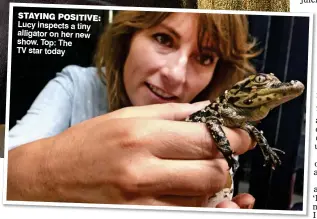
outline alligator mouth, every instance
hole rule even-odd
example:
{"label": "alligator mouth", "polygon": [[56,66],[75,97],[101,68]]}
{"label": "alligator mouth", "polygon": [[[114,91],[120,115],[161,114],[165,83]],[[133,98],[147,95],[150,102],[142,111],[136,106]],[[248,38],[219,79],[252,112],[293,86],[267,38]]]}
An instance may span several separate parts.
{"label": "alligator mouth", "polygon": [[271,109],[288,101],[295,98],[303,93],[305,86],[299,81],[294,81],[288,82],[276,82],[273,84],[268,84],[263,88],[258,88],[255,92],[250,92],[247,96],[243,97],[232,97],[228,100],[232,102],[235,106],[245,108],[264,107],[268,109]]}
{"label": "alligator mouth", "polygon": [[263,96],[269,100],[265,105],[271,109],[286,102],[295,98],[302,94],[305,88],[305,86],[299,81],[295,81],[295,80],[290,82],[284,83],[279,83],[271,85],[270,89],[267,89],[269,90],[263,92],[259,92],[259,96]]}

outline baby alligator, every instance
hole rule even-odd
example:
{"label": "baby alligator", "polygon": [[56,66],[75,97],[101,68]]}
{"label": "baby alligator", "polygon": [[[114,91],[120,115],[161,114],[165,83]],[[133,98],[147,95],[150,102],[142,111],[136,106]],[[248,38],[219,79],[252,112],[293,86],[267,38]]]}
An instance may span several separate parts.
{"label": "baby alligator", "polygon": [[[230,144],[222,128],[224,126],[231,128],[240,128],[246,130],[257,143],[261,150],[264,157],[265,165],[270,164],[273,169],[282,163],[276,152],[285,153],[278,149],[270,147],[262,132],[252,125],[251,122],[258,121],[266,117],[270,110],[302,94],[305,87],[300,81],[293,80],[289,82],[281,82],[273,73],[267,74],[261,73],[251,75],[234,85],[231,89],[226,91],[212,103],[203,109],[191,115],[184,121],[205,123],[218,148],[228,163],[232,174],[234,174],[239,166],[238,162],[234,157],[234,152],[230,149]],[[223,199],[232,197],[232,176],[228,177],[231,183],[229,183],[231,187],[221,191],[214,196],[210,201],[210,206],[213,206]]]}

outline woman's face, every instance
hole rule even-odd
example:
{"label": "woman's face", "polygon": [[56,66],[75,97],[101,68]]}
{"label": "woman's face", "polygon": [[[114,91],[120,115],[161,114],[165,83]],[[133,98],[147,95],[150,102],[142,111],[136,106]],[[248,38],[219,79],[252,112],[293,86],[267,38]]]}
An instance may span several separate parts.
{"label": "woman's face", "polygon": [[130,49],[125,63],[123,72],[125,89],[132,104],[136,106],[170,102],[176,102],[180,103],[189,102],[203,90],[211,81],[218,58],[206,36],[203,41],[203,50],[199,53],[197,38],[198,16],[193,14],[173,13],[160,24],[154,27],[137,32],[132,39]]}

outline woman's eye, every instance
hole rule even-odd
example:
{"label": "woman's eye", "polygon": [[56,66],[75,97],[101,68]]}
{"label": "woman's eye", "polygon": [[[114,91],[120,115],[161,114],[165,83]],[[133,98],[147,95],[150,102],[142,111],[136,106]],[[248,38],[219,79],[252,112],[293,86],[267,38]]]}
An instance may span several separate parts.
{"label": "woman's eye", "polygon": [[170,38],[170,36],[166,34],[159,33],[157,34],[156,34],[153,36],[155,40],[159,43],[168,47],[172,47],[173,45],[173,40],[171,36]]}
{"label": "woman's eye", "polygon": [[214,57],[210,55],[198,55],[197,57],[197,61],[202,65],[207,66],[212,64],[214,60]]}

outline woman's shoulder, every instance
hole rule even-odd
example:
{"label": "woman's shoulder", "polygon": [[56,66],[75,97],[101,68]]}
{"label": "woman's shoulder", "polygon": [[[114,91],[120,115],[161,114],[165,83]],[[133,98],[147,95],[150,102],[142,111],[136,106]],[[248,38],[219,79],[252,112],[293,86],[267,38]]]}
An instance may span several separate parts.
{"label": "woman's shoulder", "polygon": [[57,73],[55,80],[62,80],[60,83],[64,88],[73,101],[73,104],[82,104],[86,105],[89,103],[94,107],[90,110],[96,111],[95,114],[99,114],[100,112],[104,112],[107,107],[106,105],[107,95],[107,91],[106,86],[103,82],[98,72],[96,67],[84,67],[76,65],[70,65],[63,68],[61,72]]}
{"label": "woman's shoulder", "polygon": [[53,80],[58,83],[62,85],[65,89],[65,90],[72,91],[79,91],[96,90],[102,90],[104,93],[105,85],[102,81],[100,76],[98,74],[97,68],[95,67],[84,67],[76,65],[69,65],[65,67],[61,70],[61,71],[57,73],[55,78]]}
{"label": "woman's shoulder", "polygon": [[57,76],[66,77],[70,80],[74,82],[78,82],[81,83],[86,82],[96,81],[100,81],[100,79],[97,72],[97,68],[93,67],[84,67],[76,65],[69,65],[65,67],[61,70],[61,71],[57,73]]}

